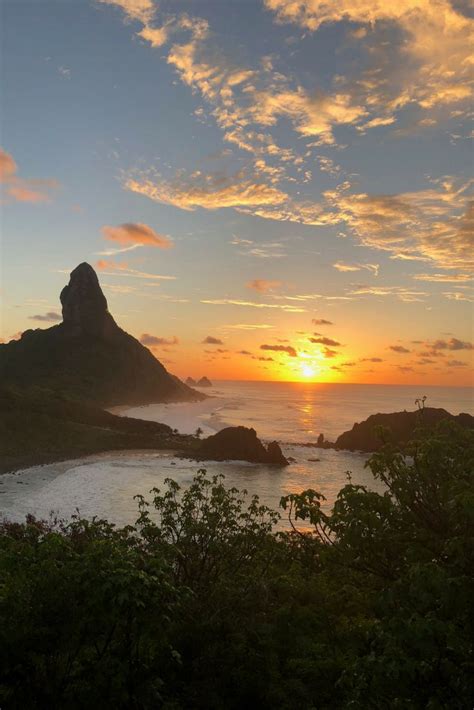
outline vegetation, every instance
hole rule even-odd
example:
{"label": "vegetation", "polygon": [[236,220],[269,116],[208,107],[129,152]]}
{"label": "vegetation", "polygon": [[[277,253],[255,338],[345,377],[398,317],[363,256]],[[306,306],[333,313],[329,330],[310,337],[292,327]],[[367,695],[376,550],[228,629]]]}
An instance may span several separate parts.
{"label": "vegetation", "polygon": [[[368,462],[374,475],[386,484],[385,495],[349,483],[340,492],[332,511],[325,512],[322,496],[311,490],[282,499],[282,511],[291,521],[291,532],[273,532],[279,515],[201,470],[185,491],[170,480],[164,493],[154,489],[151,504],[139,497],[139,517],[136,525],[119,529],[104,520],[40,521],[30,518],[23,524],[3,523],[0,532],[0,707],[4,708],[162,708],[166,710],[229,710],[253,707],[267,709],[385,708],[451,710],[472,708],[474,697],[473,676],[474,444],[472,432],[449,425],[415,442],[409,460],[388,445]],[[301,520],[311,524],[311,532],[300,530]]]}
{"label": "vegetation", "polygon": [[192,437],[182,436],[164,424],[116,416],[92,404],[64,396],[42,387],[31,387],[26,390],[12,387],[1,387],[0,392],[0,473],[14,469],[108,450],[131,449],[159,449],[168,448],[193,449],[196,445]]}

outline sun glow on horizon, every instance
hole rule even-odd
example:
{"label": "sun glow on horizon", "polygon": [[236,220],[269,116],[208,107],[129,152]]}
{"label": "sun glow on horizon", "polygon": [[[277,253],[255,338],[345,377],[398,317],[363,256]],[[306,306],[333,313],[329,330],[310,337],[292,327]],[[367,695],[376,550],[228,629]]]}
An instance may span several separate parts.
{"label": "sun glow on horizon", "polygon": [[310,378],[314,377],[317,373],[316,369],[310,365],[306,363],[303,363],[301,367],[301,371],[302,375],[306,378]]}

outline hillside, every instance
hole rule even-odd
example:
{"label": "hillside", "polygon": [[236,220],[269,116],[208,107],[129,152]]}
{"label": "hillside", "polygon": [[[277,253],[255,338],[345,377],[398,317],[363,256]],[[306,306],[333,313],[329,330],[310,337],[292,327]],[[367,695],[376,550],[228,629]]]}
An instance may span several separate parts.
{"label": "hillside", "polygon": [[147,348],[117,325],[109,311],[95,271],[88,263],[82,263],[71,272],[69,284],[61,291],[63,323],[49,328],[24,331],[20,340],[0,345],[0,380],[3,386],[29,387],[39,386],[76,399],[82,399],[103,406],[123,404],[142,404],[154,402],[193,401],[203,399],[204,395],[192,389],[168,372]]}
{"label": "hillside", "polygon": [[0,473],[15,469],[108,450],[129,449],[144,449],[185,448],[190,437],[175,435],[167,425],[149,421],[116,416],[93,405],[68,399],[56,393],[39,388],[32,388],[27,391],[2,388],[0,392]]}

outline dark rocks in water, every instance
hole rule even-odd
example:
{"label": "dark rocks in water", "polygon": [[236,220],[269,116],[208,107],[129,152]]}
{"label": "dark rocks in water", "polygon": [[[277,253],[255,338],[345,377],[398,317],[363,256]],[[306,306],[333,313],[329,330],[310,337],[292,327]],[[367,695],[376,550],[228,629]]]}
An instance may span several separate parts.
{"label": "dark rocks in water", "polygon": [[338,437],[333,447],[339,449],[367,452],[378,451],[385,443],[377,428],[382,426],[388,430],[387,441],[399,445],[408,443],[415,436],[415,431],[419,426],[432,427],[443,421],[453,421],[465,428],[474,429],[474,417],[465,413],[455,416],[441,408],[424,408],[423,410],[407,411],[383,414],[379,413],[368,417],[364,422],[354,424],[351,430],[345,432]]}
{"label": "dark rocks in water", "polygon": [[189,386],[193,387],[196,386],[196,381],[191,377],[187,377],[187,380],[186,378],[185,383]]}
{"label": "dark rocks in water", "polygon": [[307,461],[310,462],[320,462],[320,458],[308,458]]}
{"label": "dark rocks in water", "polygon": [[267,448],[268,462],[273,464],[284,465],[288,465],[288,460],[284,456],[279,445],[276,441],[273,441],[268,444]]}
{"label": "dark rocks in water", "polygon": [[211,387],[213,386],[211,381],[205,376],[204,375],[196,384],[196,386],[201,387]]}
{"label": "dark rocks in water", "polygon": [[323,433],[320,433],[317,440],[317,446],[321,446],[324,444],[325,438]]}
{"label": "dark rocks in water", "polygon": [[44,387],[70,397],[107,406],[122,404],[142,404],[154,402],[193,401],[202,399],[204,395],[192,389],[166,370],[148,349],[117,325],[107,308],[107,303],[94,270],[88,263],[82,263],[71,272],[69,284],[61,291],[63,322],[50,328],[25,331],[20,340],[0,345],[0,380],[3,386]]}
{"label": "dark rocks in water", "polygon": [[258,438],[256,432],[253,428],[239,426],[225,428],[216,434],[205,439],[198,450],[197,455],[198,459],[223,461],[230,460],[241,460],[258,463],[265,463],[281,465],[288,465],[288,461],[283,455],[277,442],[273,442],[266,448]]}

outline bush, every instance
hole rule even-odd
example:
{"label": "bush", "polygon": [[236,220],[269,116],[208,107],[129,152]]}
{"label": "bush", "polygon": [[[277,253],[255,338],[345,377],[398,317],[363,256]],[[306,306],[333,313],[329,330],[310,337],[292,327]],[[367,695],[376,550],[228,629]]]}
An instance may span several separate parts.
{"label": "bush", "polygon": [[[294,527],[288,534],[273,531],[280,516],[244,493],[225,487],[223,478],[200,471],[185,491],[169,479],[164,493],[154,489],[151,504],[140,497],[137,525],[119,529],[103,520],[39,521],[29,517],[24,524],[3,523],[0,529],[0,707],[5,708],[162,708],[166,710],[230,710],[251,707],[287,710],[338,708],[471,708],[473,703],[473,544],[474,500],[473,477],[474,446],[471,433],[455,428],[443,428],[414,442],[409,459],[388,446],[369,461],[373,474],[384,482],[387,491],[383,495],[350,483],[341,490],[330,514],[321,509],[322,496],[311,490],[282,499],[282,507]],[[313,522],[312,533],[297,529],[301,518]]]}

